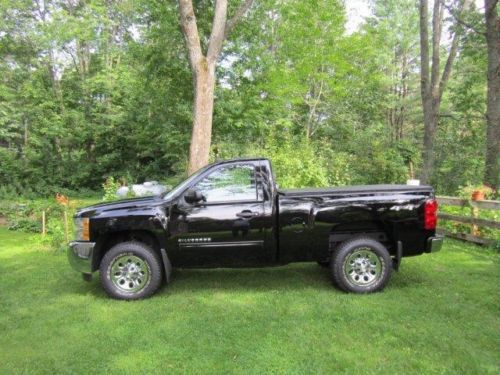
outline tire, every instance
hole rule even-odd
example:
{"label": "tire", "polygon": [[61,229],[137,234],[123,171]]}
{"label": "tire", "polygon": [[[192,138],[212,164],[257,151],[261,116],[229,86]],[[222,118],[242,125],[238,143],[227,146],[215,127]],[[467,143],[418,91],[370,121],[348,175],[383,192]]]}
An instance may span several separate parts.
{"label": "tire", "polygon": [[386,247],[379,242],[369,238],[363,237],[359,237],[347,241],[339,245],[332,256],[330,267],[334,284],[346,292],[363,293],[370,293],[379,291],[383,289],[389,281],[392,269],[392,260]]}
{"label": "tire", "polygon": [[157,253],[145,244],[135,241],[130,241],[117,244],[108,251],[104,256],[100,264],[100,277],[103,288],[110,297],[123,300],[133,300],[147,298],[156,292],[160,286],[163,278],[162,263]]}

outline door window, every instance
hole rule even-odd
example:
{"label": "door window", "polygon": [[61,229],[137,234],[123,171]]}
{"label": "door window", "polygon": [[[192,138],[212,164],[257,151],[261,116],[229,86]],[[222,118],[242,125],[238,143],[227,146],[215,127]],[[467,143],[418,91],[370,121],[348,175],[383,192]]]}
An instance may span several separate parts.
{"label": "door window", "polygon": [[214,202],[225,202],[257,200],[257,190],[253,165],[231,165],[221,167],[214,171],[195,185],[195,189],[201,192],[206,198],[207,203]]}

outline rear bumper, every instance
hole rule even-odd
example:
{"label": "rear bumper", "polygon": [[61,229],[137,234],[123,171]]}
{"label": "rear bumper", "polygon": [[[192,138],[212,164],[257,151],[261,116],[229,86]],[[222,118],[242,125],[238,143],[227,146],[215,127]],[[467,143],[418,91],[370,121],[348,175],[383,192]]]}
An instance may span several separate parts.
{"label": "rear bumper", "polygon": [[82,273],[87,274],[92,274],[92,260],[95,244],[94,242],[84,242],[74,241],[69,244],[68,254],[68,258],[69,262],[73,269]]}
{"label": "rear bumper", "polygon": [[430,253],[434,253],[440,251],[442,247],[444,237],[442,236],[436,236],[428,238],[427,243],[427,247],[426,251]]}

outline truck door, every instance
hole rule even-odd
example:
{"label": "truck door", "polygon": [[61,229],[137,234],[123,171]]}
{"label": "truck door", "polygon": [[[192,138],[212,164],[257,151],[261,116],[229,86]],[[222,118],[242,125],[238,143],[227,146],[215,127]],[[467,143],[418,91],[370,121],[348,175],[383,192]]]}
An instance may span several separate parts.
{"label": "truck door", "polygon": [[272,241],[273,212],[264,196],[262,181],[258,176],[259,161],[217,164],[189,188],[203,194],[203,200],[195,203],[189,203],[181,196],[170,218],[171,235],[170,243],[176,250],[172,255],[172,263],[182,266],[238,266],[266,264],[274,261],[275,251],[267,242]]}

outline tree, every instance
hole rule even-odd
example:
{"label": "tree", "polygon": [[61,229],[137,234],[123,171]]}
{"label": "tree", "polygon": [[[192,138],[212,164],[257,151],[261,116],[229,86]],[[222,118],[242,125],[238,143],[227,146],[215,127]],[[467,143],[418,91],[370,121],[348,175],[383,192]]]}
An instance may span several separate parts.
{"label": "tree", "polygon": [[261,27],[268,32],[261,39],[265,44],[261,50],[257,52],[261,67],[266,67],[266,76],[260,87],[275,108],[281,108],[281,113],[277,113],[279,121],[286,119],[294,124],[296,131],[307,139],[317,139],[322,131],[326,129],[333,116],[332,106],[338,108],[334,101],[344,97],[348,85],[353,86],[352,82],[348,82],[354,63],[345,57],[354,47],[344,41],[344,29],[345,17],[342,3],[337,0],[312,0],[307,2],[294,0],[273,7]]}
{"label": "tree", "polygon": [[380,48],[377,52],[378,59],[383,59],[385,67],[384,72],[387,77],[387,87],[388,97],[386,101],[386,121],[390,129],[392,143],[399,142],[415,133],[415,122],[420,121],[410,110],[418,105],[420,98],[415,89],[418,84],[418,57],[419,53],[418,46],[419,41],[418,22],[418,10],[414,5],[414,0],[376,0],[373,4],[373,16],[367,20],[367,30],[377,38],[376,43]]}
{"label": "tree", "polygon": [[182,31],[185,37],[189,60],[193,77],[194,100],[193,107],[193,124],[189,157],[188,174],[191,174],[208,163],[211,142],[213,109],[214,103],[215,73],[216,65],[222,49],[222,45],[239,20],[252,5],[253,0],[245,0],[230,19],[227,19],[227,0],[216,0],[211,32],[206,54],[203,54],[195,15],[192,0],[179,0],[180,19]]}
{"label": "tree", "polygon": [[[422,157],[423,161],[421,176],[422,183],[428,183],[434,166],[434,140],[438,124],[439,114],[441,102],[446,85],[450,76],[453,64],[458,51],[460,34],[458,28],[454,32],[451,44],[442,74],[440,70],[440,46],[443,23],[444,5],[441,0],[434,0],[432,19],[432,65],[430,66],[429,46],[428,15],[428,0],[420,0],[419,13],[420,11],[421,83],[421,95],[424,119],[424,141]],[[465,0],[461,9],[467,9],[471,0]]]}
{"label": "tree", "polygon": [[484,182],[493,187],[498,188],[500,184],[500,86],[500,19],[498,18],[497,9],[498,0],[485,0],[485,9],[486,35],[488,55],[487,82],[487,114],[486,112],[487,124],[486,157]]}
{"label": "tree", "polygon": [[[419,9],[413,0],[373,0],[374,14],[359,31],[346,30],[344,0],[261,0],[253,2],[249,12],[245,1],[193,0],[201,61],[207,63],[215,13],[225,31],[212,61],[212,138],[201,137],[212,157],[228,158],[251,155],[270,156],[281,173],[280,182],[291,186],[338,184],[400,183],[407,179],[410,161],[419,167],[423,133],[421,104],[419,60]],[[129,183],[156,179],[171,185],[185,176],[193,123],[193,71],[180,22],[179,1],[149,0],[12,0],[0,2],[0,196],[18,192],[42,194],[99,188],[108,175]],[[460,33],[459,47],[440,107],[435,143],[434,187],[442,194],[454,194],[459,186],[482,184],[485,173],[487,78],[488,64],[485,15],[471,4],[469,11],[462,11],[463,0],[441,0],[443,40],[439,49],[443,60],[452,46],[447,29]],[[243,14],[228,41],[226,29],[233,15]],[[498,145],[498,132],[489,132],[490,144]]]}

